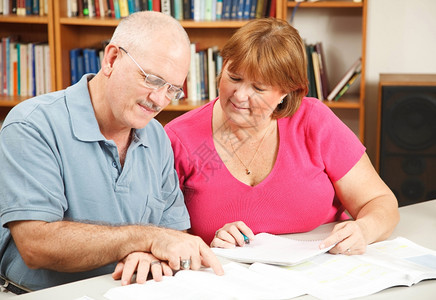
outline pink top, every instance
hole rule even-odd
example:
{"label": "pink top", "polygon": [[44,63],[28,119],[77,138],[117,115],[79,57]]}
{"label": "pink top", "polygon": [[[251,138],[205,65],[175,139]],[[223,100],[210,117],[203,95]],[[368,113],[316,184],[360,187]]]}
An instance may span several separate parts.
{"label": "pink top", "polygon": [[246,185],[233,177],[217,154],[213,141],[211,124],[213,107],[216,100],[177,118],[166,125],[165,129],[170,138],[175,156],[175,166],[179,176],[180,184],[191,219],[191,234],[200,235],[208,245],[213,238],[215,231],[227,223],[242,220],[256,233],[263,232],[278,234],[304,232],[312,230],[322,224],[348,218],[340,202],[336,197],[332,182],[339,180],[354,166],[365,152],[365,148],[356,136],[326,105],[314,98],[304,98],[301,106],[292,117],[279,119],[278,124],[280,143],[275,164],[270,174],[260,183],[254,187]]}

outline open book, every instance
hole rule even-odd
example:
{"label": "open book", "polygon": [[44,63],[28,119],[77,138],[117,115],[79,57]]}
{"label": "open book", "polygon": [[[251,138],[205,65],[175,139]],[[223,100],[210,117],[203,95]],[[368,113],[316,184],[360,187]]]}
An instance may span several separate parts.
{"label": "open book", "polygon": [[266,233],[258,233],[250,243],[243,246],[229,249],[217,248],[212,248],[212,250],[216,255],[239,262],[248,263],[252,263],[256,262],[288,266],[299,264],[315,256],[326,252],[332,248],[332,247],[321,249],[319,247],[321,240],[315,240],[307,241],[295,240]]}
{"label": "open book", "polygon": [[426,279],[436,279],[436,252],[416,244],[407,239],[400,237],[392,240],[380,242],[369,245],[365,254],[351,256],[326,254],[315,257],[300,265],[287,267],[280,267],[257,263],[251,265],[250,270],[260,273],[272,279],[291,282],[301,287],[309,294],[320,299],[350,299],[370,295],[393,286],[410,286]]}

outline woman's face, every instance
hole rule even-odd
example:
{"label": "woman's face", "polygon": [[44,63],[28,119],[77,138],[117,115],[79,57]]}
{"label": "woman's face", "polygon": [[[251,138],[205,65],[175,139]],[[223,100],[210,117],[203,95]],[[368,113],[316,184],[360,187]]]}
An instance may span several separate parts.
{"label": "woman's face", "polygon": [[271,120],[271,115],[278,105],[286,95],[277,86],[270,86],[247,77],[243,71],[231,72],[228,68],[229,62],[223,68],[219,86],[219,92],[220,104],[226,118],[242,127],[252,127]]}

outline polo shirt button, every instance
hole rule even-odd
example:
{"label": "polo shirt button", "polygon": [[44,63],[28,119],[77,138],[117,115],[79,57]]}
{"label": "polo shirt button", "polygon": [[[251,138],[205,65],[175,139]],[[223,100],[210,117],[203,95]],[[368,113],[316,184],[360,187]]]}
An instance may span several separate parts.
{"label": "polo shirt button", "polygon": [[117,164],[115,160],[114,162],[113,160],[112,165],[114,168],[117,168]]}

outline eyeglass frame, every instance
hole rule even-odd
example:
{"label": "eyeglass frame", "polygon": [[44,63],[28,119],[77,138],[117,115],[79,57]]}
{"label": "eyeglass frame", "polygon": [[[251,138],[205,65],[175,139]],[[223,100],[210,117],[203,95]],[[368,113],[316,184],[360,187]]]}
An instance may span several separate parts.
{"label": "eyeglass frame", "polygon": [[[146,73],[143,69],[137,62],[129,53],[127,50],[120,46],[118,48],[125,52],[141,71],[145,77],[144,82],[147,87],[152,89],[157,90],[167,85],[168,85],[168,87],[165,94],[168,99],[172,101],[177,101],[185,97],[185,95],[183,89],[172,84],[166,81],[160,77],[152,74]],[[154,79],[155,80],[160,81],[163,83],[160,85],[158,85],[150,83],[149,79],[150,77]],[[172,92],[172,97],[171,95]]]}

